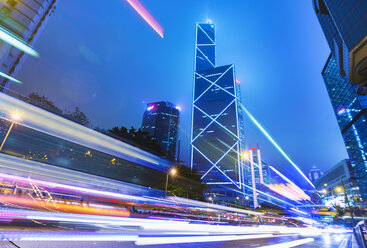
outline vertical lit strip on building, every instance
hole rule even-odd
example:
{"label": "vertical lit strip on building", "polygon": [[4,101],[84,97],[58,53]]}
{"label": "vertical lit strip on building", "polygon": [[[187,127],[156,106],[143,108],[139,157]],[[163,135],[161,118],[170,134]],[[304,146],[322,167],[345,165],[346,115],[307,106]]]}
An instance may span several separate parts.
{"label": "vertical lit strip on building", "polygon": [[250,150],[250,158],[251,174],[252,182],[253,198],[253,203],[254,209],[256,209],[258,205],[256,190],[256,184],[255,175],[255,171],[253,157],[253,150]]}
{"label": "vertical lit strip on building", "polygon": [[150,14],[143,6],[138,0],[126,0],[139,14],[160,36],[162,38],[164,38],[164,30],[159,24]]}
{"label": "vertical lit strip on building", "polygon": [[263,178],[262,163],[260,151],[260,149],[257,149],[257,156],[259,168],[259,173],[260,183],[263,184],[264,182]]}

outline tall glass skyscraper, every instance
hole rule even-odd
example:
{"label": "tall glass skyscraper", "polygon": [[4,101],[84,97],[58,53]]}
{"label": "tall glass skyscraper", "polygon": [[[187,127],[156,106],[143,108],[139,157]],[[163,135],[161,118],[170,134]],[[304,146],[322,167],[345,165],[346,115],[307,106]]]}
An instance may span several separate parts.
{"label": "tall glass skyscraper", "polygon": [[338,69],[338,65],[333,56],[330,56],[322,72],[325,83],[334,111],[341,131],[355,176],[363,200],[367,200],[367,136],[367,96],[358,96],[346,76],[341,76]]}
{"label": "tall glass skyscraper", "polygon": [[[0,1],[0,27],[14,35],[26,43],[32,45],[36,40],[56,7],[56,0],[25,0],[21,1],[15,0]],[[26,55],[21,51],[0,40],[0,71],[13,77],[15,77],[24,61],[25,61]],[[10,81],[0,77],[0,91],[6,90],[10,85]]]}
{"label": "tall glass skyscraper", "polygon": [[[242,192],[244,181],[244,165],[240,155],[243,148],[243,124],[242,113],[239,107],[240,96],[239,83],[235,78],[234,65],[217,66],[215,48],[216,44],[215,27],[213,23],[197,23],[196,28],[195,61],[193,94],[191,146],[191,167],[197,170],[202,176],[203,181],[210,186],[209,192],[215,192],[218,194],[211,194],[214,201],[221,200],[230,201],[234,196],[233,189]],[[231,190],[218,190],[220,186]]]}
{"label": "tall glass skyscraper", "polygon": [[168,158],[172,159],[175,158],[176,152],[178,130],[179,114],[179,107],[169,102],[156,102],[147,104],[147,108],[144,113],[142,125],[142,130],[148,132],[161,146],[162,150]]}
{"label": "tall glass skyscraper", "polygon": [[358,85],[356,88],[358,94],[365,95],[367,94],[367,16],[367,0],[313,0],[314,8],[336,62],[338,70],[342,76],[346,76],[350,82]]}

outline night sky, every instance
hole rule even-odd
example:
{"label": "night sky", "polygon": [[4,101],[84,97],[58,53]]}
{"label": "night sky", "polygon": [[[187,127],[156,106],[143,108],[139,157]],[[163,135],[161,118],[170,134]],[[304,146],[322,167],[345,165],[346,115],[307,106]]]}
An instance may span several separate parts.
{"label": "night sky", "polygon": [[[142,0],[140,1],[165,30],[165,39],[161,38],[124,0],[60,0],[55,13],[50,19],[34,47],[41,55],[39,59],[28,57],[18,76],[24,85],[13,85],[11,89],[24,94],[35,92],[48,97],[63,109],[71,109],[78,106],[88,115],[93,125],[105,128],[121,125],[139,127],[147,102],[166,100],[181,106],[180,134],[182,155],[185,160],[189,161],[189,144],[194,58],[195,22],[205,22],[209,18],[216,24],[217,46],[217,65],[235,64],[237,78],[241,83],[242,99],[246,107],[268,131],[297,164],[306,172],[315,164],[324,171],[348,156],[321,76],[321,71],[330,52],[320,26],[314,13],[311,0],[255,0],[211,0]],[[284,171],[290,166],[261,134],[251,122],[246,118],[247,146],[260,145],[264,160]]]}

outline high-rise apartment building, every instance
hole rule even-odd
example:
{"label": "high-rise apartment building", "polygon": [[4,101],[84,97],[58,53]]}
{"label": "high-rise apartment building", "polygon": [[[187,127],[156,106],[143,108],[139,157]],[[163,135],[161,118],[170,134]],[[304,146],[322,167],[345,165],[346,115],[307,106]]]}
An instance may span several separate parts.
{"label": "high-rise apartment building", "polygon": [[337,119],[344,141],[350,160],[351,166],[356,177],[356,181],[358,186],[363,200],[367,200],[367,156],[366,152],[367,144],[367,96],[357,95],[351,84],[346,76],[341,76],[338,70],[338,66],[333,56],[330,56],[322,72],[323,78]]}
{"label": "high-rise apartment building", "polygon": [[367,16],[367,1],[363,0],[313,0],[314,8],[336,62],[337,68],[341,75],[346,77],[351,83],[356,84],[356,90],[358,94],[365,95],[367,94]]}
{"label": "high-rise apartment building", "polygon": [[162,150],[168,158],[175,158],[176,154],[177,138],[178,133],[179,113],[180,112],[179,107],[169,102],[156,102],[147,104],[147,108],[144,114],[142,124],[142,131],[148,132],[161,146]]}
{"label": "high-rise apartment building", "polygon": [[[0,2],[0,27],[29,45],[33,45],[46,23],[50,15],[54,12],[56,0],[4,0]],[[26,58],[26,54],[19,50],[0,40],[0,71],[10,76],[15,77]],[[0,91],[6,90],[9,88],[10,84],[9,80],[0,77]]]}
{"label": "high-rise apartment building", "polygon": [[[215,29],[214,23],[197,23],[196,28],[195,61],[192,114],[191,153],[191,167],[197,170],[202,176],[202,180],[209,186],[208,195],[212,196],[216,195],[219,197],[211,199],[214,201],[232,201],[235,197],[235,191],[239,192],[243,192],[244,176],[244,162],[240,156],[244,148],[243,143],[243,126],[242,112],[239,107],[240,97],[239,83],[235,78],[234,65],[217,66],[215,48],[216,44]],[[219,194],[213,194],[210,192],[222,192]]]}

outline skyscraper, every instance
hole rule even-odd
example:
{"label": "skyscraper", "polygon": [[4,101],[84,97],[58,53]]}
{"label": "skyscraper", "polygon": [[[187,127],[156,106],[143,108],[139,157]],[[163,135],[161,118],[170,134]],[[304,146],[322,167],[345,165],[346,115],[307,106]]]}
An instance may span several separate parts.
{"label": "skyscraper", "polygon": [[338,70],[342,76],[345,76],[352,84],[357,84],[356,89],[358,94],[365,95],[367,94],[367,17],[367,1],[363,0],[313,0],[314,8],[327,40],[337,65]]}
{"label": "skyscraper", "polygon": [[[196,28],[195,60],[192,113],[191,154],[191,167],[197,170],[202,176],[203,181],[210,186],[209,193],[214,192],[223,199],[230,201],[235,195],[233,190],[241,192],[243,190],[244,178],[244,165],[240,155],[243,148],[243,121],[239,107],[240,96],[239,83],[235,78],[234,65],[217,66],[215,48],[216,44],[215,27],[213,23],[197,23]],[[212,201],[218,201],[214,197]],[[222,190],[225,188],[230,190]]]}
{"label": "skyscraper", "polygon": [[322,72],[322,75],[332,104],[344,141],[356,179],[363,200],[367,200],[367,156],[366,152],[367,144],[367,96],[363,96],[357,95],[352,86],[349,82],[347,76],[341,76],[338,71],[338,66],[333,56],[330,56]]}
{"label": "skyscraper", "polygon": [[148,132],[161,146],[163,151],[168,158],[175,158],[176,152],[176,147],[178,130],[179,114],[180,111],[178,107],[171,103],[162,101],[163,102],[156,102],[147,104],[147,108],[144,114],[142,124],[142,131]]}
{"label": "skyscraper", "polygon": [[[0,26],[26,43],[30,45],[34,44],[40,33],[44,27],[49,17],[53,12],[56,7],[56,0],[25,0],[21,1],[15,0],[0,1]],[[26,55],[21,51],[0,40],[0,71],[13,77],[15,77],[24,61],[25,61]],[[10,84],[9,80],[0,77],[0,91],[9,88]]]}

